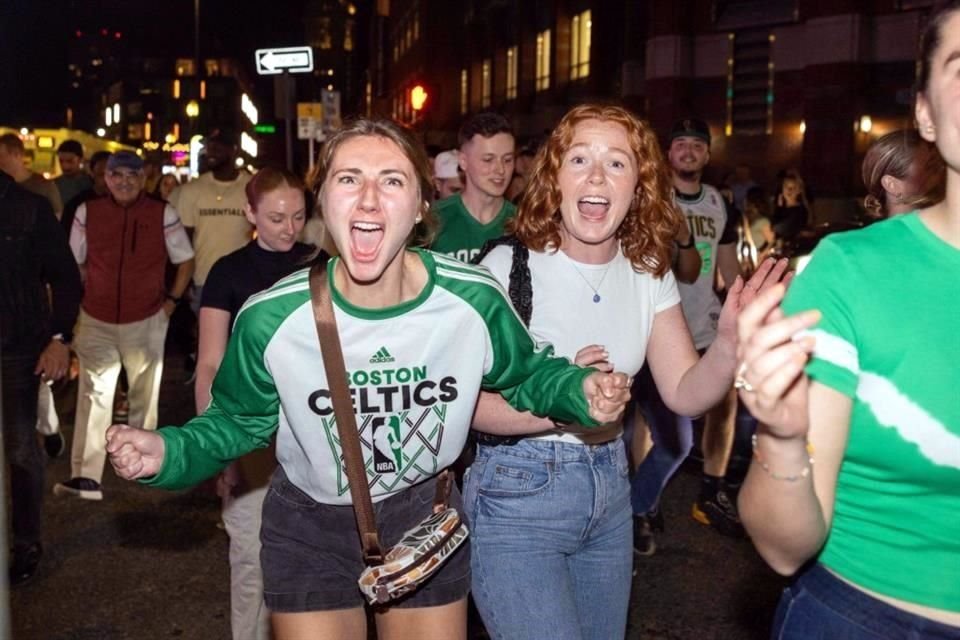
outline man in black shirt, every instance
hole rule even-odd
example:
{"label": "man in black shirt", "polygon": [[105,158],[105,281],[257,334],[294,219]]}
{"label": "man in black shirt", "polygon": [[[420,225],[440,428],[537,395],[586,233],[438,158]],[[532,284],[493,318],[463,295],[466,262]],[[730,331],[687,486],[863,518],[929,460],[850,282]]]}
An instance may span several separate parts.
{"label": "man in black shirt", "polygon": [[[68,371],[71,333],[78,314],[81,292],[80,274],[64,233],[47,200],[22,188],[7,174],[0,172],[0,358],[2,382],[3,437],[6,460],[10,469],[12,552],[9,570],[9,585],[16,586],[34,576],[42,553],[40,532],[45,463],[35,432],[39,383],[61,379]],[[47,284],[53,294],[48,299]]]}

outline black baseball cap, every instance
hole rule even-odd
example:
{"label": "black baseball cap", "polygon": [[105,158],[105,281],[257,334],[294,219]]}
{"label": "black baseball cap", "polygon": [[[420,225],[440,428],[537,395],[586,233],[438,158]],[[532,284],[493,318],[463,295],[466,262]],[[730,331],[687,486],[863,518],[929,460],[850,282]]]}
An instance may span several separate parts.
{"label": "black baseball cap", "polygon": [[82,158],[83,156],[83,148],[80,142],[70,139],[68,139],[59,145],[57,152],[70,153],[74,154]]}
{"label": "black baseball cap", "polygon": [[692,137],[700,139],[706,142],[708,146],[711,144],[711,136],[709,126],[702,120],[694,118],[687,118],[678,121],[674,124],[670,132],[669,139],[670,144],[675,139],[679,137]]}
{"label": "black baseball cap", "polygon": [[204,143],[217,142],[229,146],[237,146],[239,141],[237,133],[232,129],[224,127],[219,127],[210,131],[205,138]]}

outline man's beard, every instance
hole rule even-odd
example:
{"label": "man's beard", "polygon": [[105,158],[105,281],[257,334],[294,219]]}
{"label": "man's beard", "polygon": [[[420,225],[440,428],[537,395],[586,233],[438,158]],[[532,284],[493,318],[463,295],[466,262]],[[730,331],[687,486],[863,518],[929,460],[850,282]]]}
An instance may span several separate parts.
{"label": "man's beard", "polygon": [[691,182],[698,180],[701,174],[701,171],[680,170],[676,170],[675,173],[681,180]]}

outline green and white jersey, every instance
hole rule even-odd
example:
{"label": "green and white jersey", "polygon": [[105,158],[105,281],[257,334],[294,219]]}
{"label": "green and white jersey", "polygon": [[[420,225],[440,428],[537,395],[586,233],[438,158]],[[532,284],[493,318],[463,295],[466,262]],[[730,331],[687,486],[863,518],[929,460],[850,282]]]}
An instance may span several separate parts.
{"label": "green and white jersey", "polygon": [[957,321],[960,316],[960,251],[933,234],[915,213],[873,224],[867,229],[832,235],[821,241],[806,269],[796,278],[783,305],[787,314],[818,308],[824,316],[812,332],[818,342],[807,371],[812,378],[852,398],[853,404],[848,440],[838,478],[832,526],[819,560],[840,576],[867,589],[912,603],[960,612],[960,351]]}
{"label": "green and white jersey", "polygon": [[463,202],[459,193],[434,203],[434,210],[441,226],[431,247],[432,250],[450,255],[463,262],[469,262],[477,255],[488,240],[495,239],[503,235],[506,222],[515,215],[516,209],[511,202],[505,199],[500,211],[494,219],[486,224],[482,224],[470,214]]}
{"label": "green and white jersey", "polygon": [[735,237],[728,237],[728,215],[724,200],[716,189],[708,185],[702,185],[698,195],[686,196],[677,191],[675,201],[685,216],[691,233],[701,258],[701,270],[697,280],[690,284],[679,282],[678,287],[682,302],[682,310],[697,349],[704,349],[712,343],[716,336],[717,324],[721,309],[721,304],[714,290],[716,266],[716,255],[719,244],[735,241]]}
{"label": "green and white jersey", "polygon": [[[488,271],[427,251],[418,251],[428,272],[428,282],[416,299],[391,308],[372,310],[352,306],[333,287],[334,258],[327,269],[372,498],[377,501],[427,479],[454,462],[464,446],[480,388],[499,390],[514,407],[592,426],[582,388],[583,379],[592,371],[553,356],[552,346],[535,343],[512,308],[504,291]],[[308,284],[308,270],[300,270],[249,299],[238,316],[222,363],[213,384],[210,409],[181,428],[160,429],[167,447],[163,469],[146,483],[169,488],[188,487],[215,473],[230,461],[257,447],[264,447],[277,430],[277,457],[290,481],[320,503],[350,505],[351,500],[338,432],[317,337]]]}

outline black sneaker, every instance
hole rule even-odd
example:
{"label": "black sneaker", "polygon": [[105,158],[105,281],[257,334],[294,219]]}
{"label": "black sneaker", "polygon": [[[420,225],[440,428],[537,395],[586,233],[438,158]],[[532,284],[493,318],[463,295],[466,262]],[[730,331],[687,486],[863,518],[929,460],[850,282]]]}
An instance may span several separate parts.
{"label": "black sneaker", "polygon": [[49,458],[57,458],[62,455],[65,449],[65,441],[60,431],[52,434],[44,436],[44,448]]}
{"label": "black sneaker", "polygon": [[38,568],[42,554],[42,546],[38,543],[20,548],[14,548],[11,554],[10,566],[8,570],[9,587],[16,587],[29,581],[35,574]]}
{"label": "black sneaker", "polygon": [[692,517],[697,521],[713,528],[723,535],[740,538],[747,537],[739,517],[735,504],[725,490],[721,489],[711,496],[702,496],[692,505]]}
{"label": "black sneaker", "polygon": [[635,554],[642,556],[652,556],[656,550],[655,531],[663,532],[664,528],[663,515],[659,508],[640,516],[634,515],[634,521],[633,546]]}
{"label": "black sneaker", "polygon": [[656,550],[656,542],[649,519],[645,514],[638,516],[634,516],[633,545],[634,554],[641,556],[652,556]]}
{"label": "black sneaker", "polygon": [[82,499],[98,501],[103,499],[103,496],[100,483],[88,478],[77,477],[62,483],[55,484],[53,490],[54,494],[61,497],[77,497]]}

